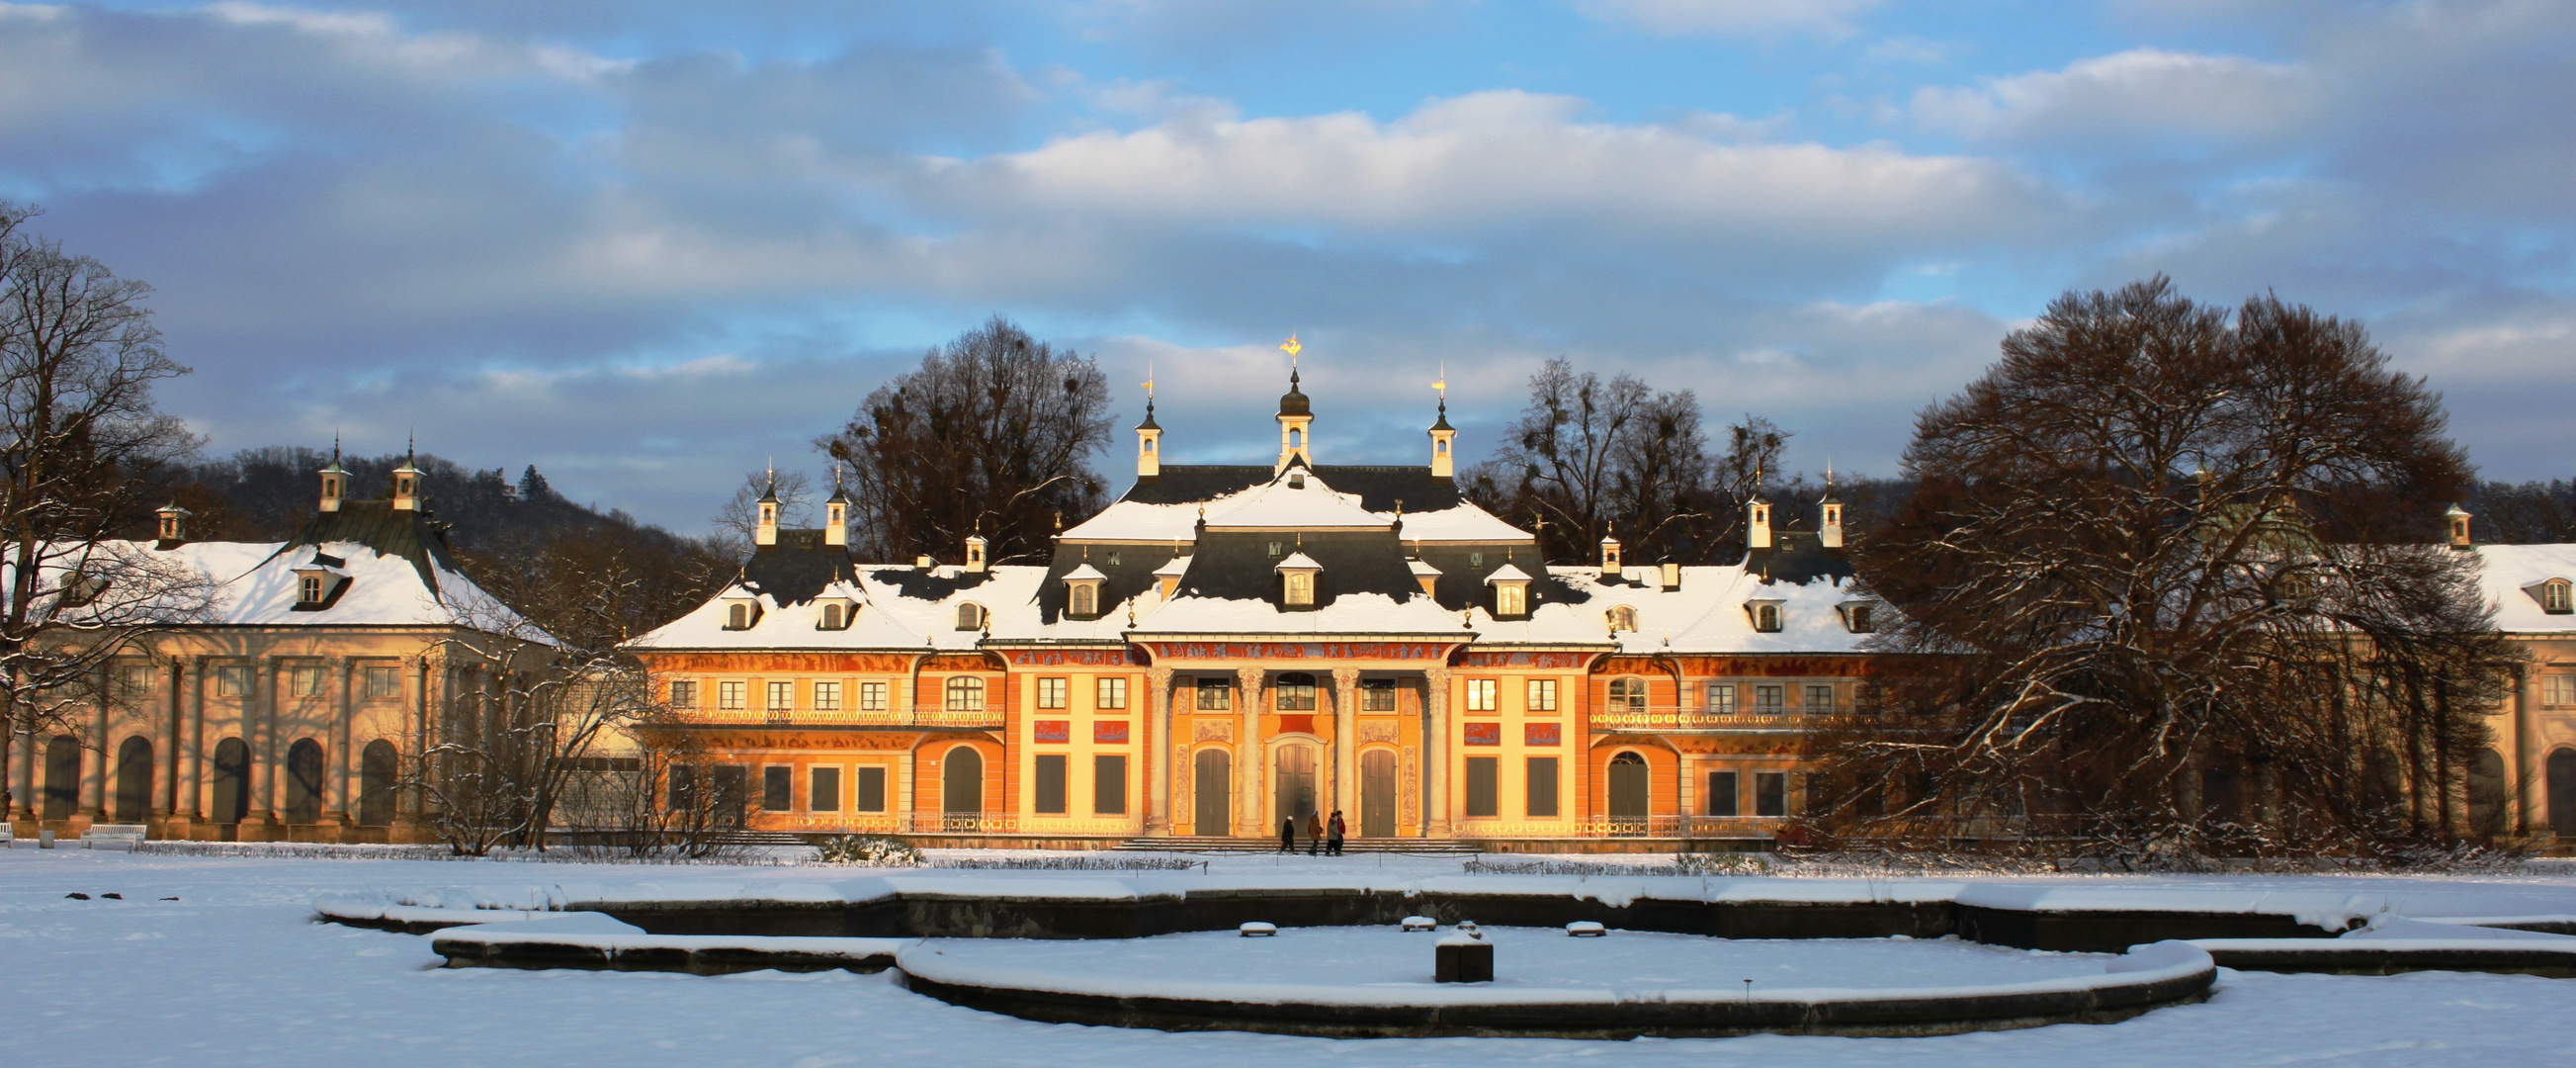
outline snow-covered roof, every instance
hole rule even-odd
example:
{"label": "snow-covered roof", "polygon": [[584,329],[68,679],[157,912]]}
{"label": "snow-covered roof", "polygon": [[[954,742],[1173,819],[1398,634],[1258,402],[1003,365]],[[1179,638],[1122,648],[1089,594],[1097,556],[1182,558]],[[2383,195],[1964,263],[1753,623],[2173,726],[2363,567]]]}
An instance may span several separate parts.
{"label": "snow-covered roof", "polygon": [[1271,482],[1225,499],[1225,509],[1210,508],[1208,523],[1211,528],[1298,529],[1337,528],[1383,529],[1391,526],[1392,519],[1362,508],[1359,495],[1334,492],[1320,476],[1294,467],[1277,475]]}
{"label": "snow-covered roof", "polygon": [[1325,474],[1292,467],[1250,487],[1219,492],[1201,501],[1162,503],[1122,499],[1062,534],[1067,542],[1186,542],[1196,538],[1198,521],[1204,516],[1210,528],[1323,529],[1389,529],[1401,518],[1403,541],[1427,543],[1472,542],[1532,543],[1534,537],[1462,498],[1436,510],[1416,511],[1368,507],[1361,494],[1333,490]]}
{"label": "snow-covered roof", "polygon": [[[1844,581],[1822,577],[1799,585],[1780,580],[1768,584],[1739,565],[1682,567],[1682,584],[1670,592],[1661,588],[1659,567],[1625,568],[1617,582],[1604,582],[1596,566],[1547,567],[1548,575],[1591,596],[1585,603],[1540,602],[1527,618],[1496,619],[1480,606],[1470,613],[1479,644],[1551,644],[1616,642],[1622,652],[1706,654],[1767,653],[1855,653],[1869,635],[1851,632],[1839,607],[1855,595]],[[1758,632],[1745,605],[1756,600],[1776,600],[1781,606],[1781,631]],[[1622,605],[1635,610],[1636,630],[1610,633],[1606,614]]]}
{"label": "snow-covered roof", "polygon": [[2576,582],[2576,543],[2514,545],[2478,545],[2474,550],[2481,562],[2479,580],[2482,593],[2496,609],[2496,628],[2507,633],[2576,633],[2576,614],[2553,614],[2546,611],[2540,599],[2543,585],[2553,578]]}
{"label": "snow-covered roof", "polygon": [[[204,605],[186,621],[206,625],[323,627],[456,626],[553,644],[551,639],[441,558],[417,560],[384,552],[357,541],[328,541],[309,546],[286,542],[190,541],[164,550],[144,541],[99,543],[93,550],[94,563],[115,560],[104,572],[113,575],[117,566],[163,568],[161,583],[186,582],[203,591]],[[301,602],[301,573],[319,570],[347,580],[317,607]],[[51,589],[79,562],[68,548],[53,556],[38,579]],[[10,582],[12,567],[0,565],[0,583]],[[336,565],[316,559],[316,553],[339,560]]]}
{"label": "snow-covered roof", "polygon": [[1285,571],[1294,570],[1321,570],[1321,565],[1301,551],[1290,553],[1275,566],[1275,570]]}
{"label": "snow-covered roof", "polygon": [[1064,576],[1065,580],[1105,580],[1108,576],[1086,562]]}
{"label": "snow-covered roof", "polygon": [[1488,583],[1519,581],[1532,581],[1532,576],[1511,563],[1507,562],[1488,575],[1486,579]]}
{"label": "snow-covered roof", "polygon": [[1433,511],[1407,512],[1402,515],[1402,537],[1409,542],[1511,542],[1534,543],[1534,536],[1513,526],[1471,502],[1462,500],[1451,507]]}

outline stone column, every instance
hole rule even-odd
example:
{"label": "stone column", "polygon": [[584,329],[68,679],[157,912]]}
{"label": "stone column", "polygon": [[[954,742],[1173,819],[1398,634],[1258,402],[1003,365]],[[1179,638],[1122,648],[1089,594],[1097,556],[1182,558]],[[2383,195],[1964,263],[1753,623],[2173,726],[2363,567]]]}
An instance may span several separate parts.
{"label": "stone column", "polygon": [[249,713],[244,719],[256,727],[247,730],[252,775],[250,811],[243,822],[247,824],[273,825],[278,823],[277,792],[281,755],[277,737],[280,729],[279,697],[284,671],[282,657],[268,656],[258,658]]}
{"label": "stone column", "polygon": [[1356,727],[1359,669],[1343,667],[1332,670],[1333,687],[1334,737],[1332,756],[1333,780],[1328,811],[1337,810],[1343,812],[1346,825],[1356,826],[1358,812],[1356,802],[1356,752],[1358,741]]}
{"label": "stone column", "polygon": [[331,747],[326,764],[329,781],[321,820],[323,824],[344,826],[350,823],[350,778],[353,764],[351,752],[353,703],[351,681],[356,664],[347,657],[334,658],[333,666],[336,670],[335,716],[328,743]]}
{"label": "stone column", "polygon": [[1144,833],[1149,836],[1169,836],[1172,829],[1171,807],[1172,755],[1175,751],[1172,673],[1170,668],[1156,667],[1148,670],[1144,698],[1152,707],[1152,737],[1139,750],[1149,765],[1149,795]]}
{"label": "stone column", "polygon": [[1450,810],[1448,725],[1452,700],[1450,671],[1444,666],[1425,669],[1426,690],[1422,717],[1425,737],[1423,779],[1426,796],[1424,838],[1447,838],[1451,834]]}
{"label": "stone column", "polygon": [[194,823],[201,818],[208,802],[204,796],[204,772],[206,760],[204,720],[208,657],[192,657],[193,669],[181,668],[187,683],[185,739],[180,748],[180,788],[178,817]]}
{"label": "stone column", "polygon": [[158,772],[158,789],[153,814],[156,819],[166,820],[177,812],[186,713],[182,693],[184,667],[174,658],[164,673],[167,721],[166,743],[160,751],[161,767]]}
{"label": "stone column", "polygon": [[1278,825],[1267,820],[1261,800],[1261,787],[1266,756],[1258,731],[1264,670],[1259,668],[1238,668],[1237,707],[1239,730],[1235,761],[1239,804],[1235,819],[1238,834],[1274,838],[1278,835]]}
{"label": "stone column", "polygon": [[114,677],[115,666],[100,666],[94,676],[96,690],[92,728],[94,756],[83,759],[85,771],[81,785],[82,803],[78,813],[94,824],[107,821],[105,794],[112,771],[113,750],[111,736],[116,681]]}
{"label": "stone column", "polygon": [[2537,672],[2516,669],[2512,697],[2513,745],[2512,798],[2515,833],[2526,836],[2536,834],[2547,825],[2546,815],[2540,810],[2545,798],[2544,772],[2537,750],[2536,708],[2539,702],[2534,690],[2538,683]]}
{"label": "stone column", "polygon": [[34,775],[37,735],[32,730],[18,733],[14,747],[11,790],[10,819],[15,820],[34,820],[39,813],[35,807],[38,793]]}

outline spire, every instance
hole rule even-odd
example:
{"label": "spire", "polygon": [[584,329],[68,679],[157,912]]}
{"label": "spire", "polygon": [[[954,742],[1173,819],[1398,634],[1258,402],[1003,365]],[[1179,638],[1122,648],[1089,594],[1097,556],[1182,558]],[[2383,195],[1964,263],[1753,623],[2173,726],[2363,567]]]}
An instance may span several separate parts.
{"label": "spire", "polygon": [[1312,464],[1310,435],[1309,430],[1312,418],[1310,401],[1301,391],[1297,365],[1302,346],[1294,334],[1278,348],[1292,355],[1292,370],[1290,388],[1281,398],[1279,414],[1275,417],[1281,427],[1281,448],[1274,473],[1285,470],[1293,462]]}
{"label": "spire", "polygon": [[417,511],[419,504],[421,471],[416,467],[416,435],[407,435],[406,456],[404,463],[392,472],[392,507],[398,511]]}
{"label": "spire", "polygon": [[1455,429],[1446,421],[1445,397],[1447,385],[1444,360],[1440,377],[1433,385],[1439,396],[1437,418],[1428,431],[1433,447],[1430,465],[1432,476],[1436,479],[1450,479],[1454,473],[1454,445]]}
{"label": "spire", "polygon": [[826,519],[824,529],[824,543],[829,546],[847,546],[846,524],[849,501],[843,485],[842,464],[836,460],[833,466],[833,493],[825,502]]}
{"label": "spire", "polygon": [[1141,384],[1146,392],[1145,418],[1135,429],[1138,436],[1137,453],[1137,475],[1140,481],[1158,479],[1160,459],[1159,437],[1162,431],[1154,417],[1154,393],[1155,385],[1152,365],[1149,361],[1148,378]]}
{"label": "spire", "polygon": [[780,504],[776,492],[774,459],[766,472],[766,486],[764,494],[756,501],[756,523],[754,535],[755,546],[772,546],[777,543]]}
{"label": "spire", "polygon": [[331,462],[317,472],[321,480],[318,510],[324,512],[338,512],[346,492],[349,472],[341,464],[341,447],[339,434],[335,431],[334,443]]}

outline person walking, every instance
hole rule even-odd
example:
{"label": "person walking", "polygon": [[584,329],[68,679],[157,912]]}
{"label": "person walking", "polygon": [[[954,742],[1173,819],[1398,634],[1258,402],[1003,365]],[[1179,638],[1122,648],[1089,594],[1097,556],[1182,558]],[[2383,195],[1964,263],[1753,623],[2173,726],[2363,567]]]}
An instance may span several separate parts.
{"label": "person walking", "polygon": [[1296,828],[1296,821],[1293,815],[1284,819],[1280,832],[1281,843],[1279,853],[1293,853]]}
{"label": "person walking", "polygon": [[1335,856],[1343,855],[1346,830],[1345,820],[1341,810],[1335,810],[1332,814],[1327,826],[1329,838],[1328,853]]}
{"label": "person walking", "polygon": [[1309,856],[1320,855],[1325,831],[1323,819],[1319,811],[1310,810],[1307,817],[1307,832],[1309,840]]}

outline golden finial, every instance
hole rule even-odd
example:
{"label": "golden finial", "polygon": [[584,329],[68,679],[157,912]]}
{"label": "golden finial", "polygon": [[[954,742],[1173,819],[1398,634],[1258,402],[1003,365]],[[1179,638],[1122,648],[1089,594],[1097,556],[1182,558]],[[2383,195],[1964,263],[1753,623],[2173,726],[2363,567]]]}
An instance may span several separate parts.
{"label": "golden finial", "polygon": [[1291,338],[1279,346],[1280,350],[1287,352],[1292,358],[1292,366],[1296,361],[1302,350],[1302,346],[1293,332]]}
{"label": "golden finial", "polygon": [[1141,385],[1146,391],[1150,402],[1154,394],[1155,386],[1153,364],[1149,361],[1148,378]]}
{"label": "golden finial", "polygon": [[1446,385],[1445,359],[1441,364],[1440,378],[1432,384],[1438,392],[1440,397],[1445,403]]}

